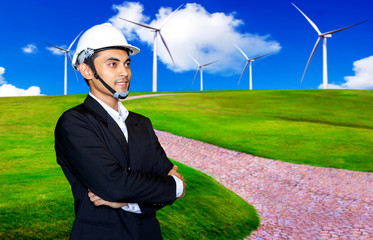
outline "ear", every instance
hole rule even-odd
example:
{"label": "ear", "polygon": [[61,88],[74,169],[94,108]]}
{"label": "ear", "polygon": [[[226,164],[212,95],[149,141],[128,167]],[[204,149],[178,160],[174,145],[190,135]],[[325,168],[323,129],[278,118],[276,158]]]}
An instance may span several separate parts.
{"label": "ear", "polygon": [[79,70],[83,77],[88,80],[92,80],[94,77],[93,73],[91,69],[87,64],[83,63],[82,62],[79,66]]}

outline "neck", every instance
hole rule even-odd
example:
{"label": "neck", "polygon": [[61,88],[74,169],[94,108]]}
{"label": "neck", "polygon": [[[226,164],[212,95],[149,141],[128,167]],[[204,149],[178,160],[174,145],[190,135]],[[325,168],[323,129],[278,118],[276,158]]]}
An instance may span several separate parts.
{"label": "neck", "polygon": [[91,89],[91,93],[97,98],[106,104],[110,107],[114,109],[116,111],[118,111],[118,99],[116,99],[111,95],[105,94],[98,91],[96,91],[93,89]]}

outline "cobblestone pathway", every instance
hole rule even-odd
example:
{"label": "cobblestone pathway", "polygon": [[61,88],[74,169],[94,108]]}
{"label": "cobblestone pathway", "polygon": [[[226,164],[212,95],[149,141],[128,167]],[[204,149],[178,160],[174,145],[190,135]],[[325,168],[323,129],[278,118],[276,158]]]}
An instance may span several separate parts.
{"label": "cobblestone pathway", "polygon": [[[141,98],[154,97],[160,96],[171,95],[176,95],[172,93],[168,94],[146,94],[142,95],[132,96],[127,97],[124,101],[135,99]],[[181,92],[180,94],[182,94]]]}
{"label": "cobblestone pathway", "polygon": [[258,157],[234,151],[156,130],[159,139],[167,154],[171,158],[210,175],[223,185],[236,193],[257,209],[261,219],[261,226],[248,239],[373,239],[373,173],[356,172],[352,171],[293,164]]}

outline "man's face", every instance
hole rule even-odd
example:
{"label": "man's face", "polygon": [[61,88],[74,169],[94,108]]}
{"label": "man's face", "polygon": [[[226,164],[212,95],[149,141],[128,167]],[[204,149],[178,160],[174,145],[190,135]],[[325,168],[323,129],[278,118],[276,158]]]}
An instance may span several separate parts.
{"label": "man's face", "polygon": [[[111,87],[118,92],[124,92],[128,91],[130,83],[131,75],[130,63],[130,59],[126,51],[118,49],[110,49],[99,52],[94,62],[97,72],[102,79]],[[105,93],[112,95],[98,80],[94,82],[93,87],[100,92]]]}

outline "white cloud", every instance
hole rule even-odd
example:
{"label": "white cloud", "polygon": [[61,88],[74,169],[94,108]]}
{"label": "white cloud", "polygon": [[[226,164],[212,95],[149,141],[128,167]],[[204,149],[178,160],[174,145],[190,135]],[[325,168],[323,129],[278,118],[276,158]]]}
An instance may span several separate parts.
{"label": "white cloud", "polygon": [[[328,88],[331,89],[373,89],[373,56],[371,56],[355,61],[353,64],[354,68],[353,69],[355,73],[355,76],[348,76],[344,77],[344,78],[346,82],[339,85],[335,84],[328,84]],[[319,87],[319,88],[323,88],[322,83]]]}
{"label": "white cloud", "polygon": [[373,89],[373,56],[369,56],[371,57],[364,58],[353,63],[354,68],[353,69],[355,73],[355,76],[347,76],[345,77],[346,83],[343,83],[342,86],[343,88],[354,89]]}
{"label": "white cloud", "polygon": [[138,2],[129,3],[125,2],[121,5],[114,5],[113,8],[119,12],[109,20],[114,25],[120,28],[128,39],[137,39],[148,44],[152,51],[154,33],[148,29],[123,21],[119,17],[144,24],[159,28],[163,24],[161,33],[165,40],[170,50],[175,61],[176,67],[173,67],[171,59],[163,45],[162,41],[158,37],[158,55],[161,61],[171,69],[178,72],[192,70],[196,70],[197,66],[189,56],[191,55],[197,59],[200,64],[204,64],[216,60],[220,61],[205,68],[204,71],[230,75],[241,72],[242,68],[245,63],[245,59],[233,44],[237,44],[249,57],[253,57],[270,52],[281,50],[280,44],[274,40],[270,40],[270,35],[260,35],[248,33],[241,33],[236,29],[245,23],[241,20],[235,18],[234,13],[226,14],[221,12],[211,13],[207,12],[202,5],[194,3],[187,4],[176,13],[164,25],[164,22],[174,9],[161,7],[154,19],[149,23],[145,23],[149,18],[143,14],[144,7]]}
{"label": "white cloud", "polygon": [[0,86],[0,97],[20,96],[32,96],[41,95],[40,92],[40,88],[35,86],[32,86],[25,90],[26,89],[21,89],[14,86],[10,84],[4,84]]}
{"label": "white cloud", "polygon": [[2,76],[5,72],[5,68],[1,67],[0,68],[0,85],[3,84],[7,83],[6,82],[4,79],[4,77]]}
{"label": "white cloud", "polygon": [[[57,55],[63,55],[64,53],[64,52],[56,48],[51,46],[52,47],[47,47],[48,50],[52,52],[52,54]],[[65,49],[69,48],[65,45],[63,45],[58,47]]]}
{"label": "white cloud", "polygon": [[10,84],[7,84],[7,83],[2,75],[5,73],[5,68],[1,67],[0,68],[0,97],[20,96],[30,96],[41,95],[40,92],[40,88],[36,86],[32,86],[25,90],[26,89],[21,89],[14,86]]}
{"label": "white cloud", "polygon": [[122,4],[118,5],[113,5],[113,9],[119,13],[108,20],[115,26],[121,29],[125,36],[127,40],[132,40],[137,39],[137,35],[135,33],[135,29],[139,30],[137,26],[135,25],[127,22],[119,18],[120,17],[136,22],[140,23],[144,23],[149,19],[147,16],[143,15],[144,8],[142,7],[144,6],[139,3],[131,2],[123,2]]}
{"label": "white cloud", "polygon": [[32,44],[27,44],[26,46],[22,48],[22,51],[25,53],[29,54],[36,53],[36,52],[38,49],[36,45]]}
{"label": "white cloud", "polygon": [[[328,84],[327,87],[329,89],[343,89],[340,85],[332,84]],[[317,87],[320,89],[323,89],[323,84],[321,84]]]}

